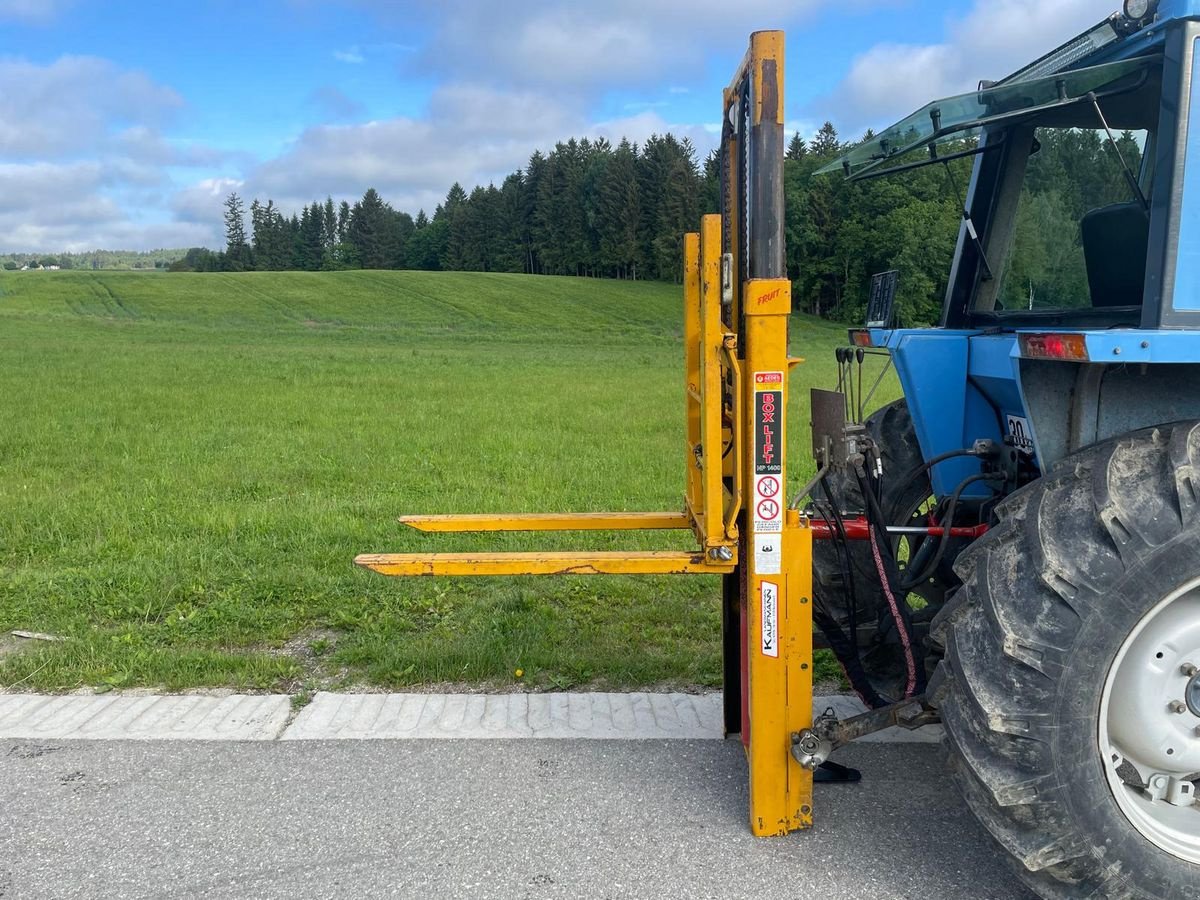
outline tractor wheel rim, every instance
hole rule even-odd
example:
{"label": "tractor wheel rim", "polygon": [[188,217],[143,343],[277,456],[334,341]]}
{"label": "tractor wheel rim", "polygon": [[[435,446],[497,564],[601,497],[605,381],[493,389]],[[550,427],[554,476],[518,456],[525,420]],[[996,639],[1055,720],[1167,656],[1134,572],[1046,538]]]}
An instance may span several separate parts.
{"label": "tractor wheel rim", "polygon": [[1200,690],[1200,578],[1168,596],[1141,619],[1116,655],[1106,679],[1099,717],[1099,746],[1109,786],[1122,813],[1144,838],[1171,854],[1193,864],[1200,864],[1200,805],[1195,804],[1195,780],[1200,774],[1200,718],[1194,709]]}

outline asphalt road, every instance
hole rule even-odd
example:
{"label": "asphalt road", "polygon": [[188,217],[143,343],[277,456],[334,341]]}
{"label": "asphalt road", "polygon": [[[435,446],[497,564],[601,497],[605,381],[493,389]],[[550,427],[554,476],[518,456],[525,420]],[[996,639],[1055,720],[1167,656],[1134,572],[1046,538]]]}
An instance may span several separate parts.
{"label": "asphalt road", "polygon": [[863,784],[819,786],[816,829],[781,839],[753,839],[745,826],[745,766],[739,744],[719,741],[382,741],[266,743],[0,741],[0,898],[312,898],[414,897],[445,898],[821,898],[825,900],[1031,900],[943,774],[936,746],[867,745],[848,748],[837,757],[864,770]]}

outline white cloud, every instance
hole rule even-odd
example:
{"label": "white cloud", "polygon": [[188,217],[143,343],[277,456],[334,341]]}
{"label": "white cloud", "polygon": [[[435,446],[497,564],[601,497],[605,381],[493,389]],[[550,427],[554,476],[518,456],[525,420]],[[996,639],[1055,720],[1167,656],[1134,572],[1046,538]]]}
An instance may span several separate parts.
{"label": "white cloud", "polygon": [[270,197],[286,208],[294,208],[329,194],[337,198],[355,198],[371,185],[396,207],[414,212],[420,208],[433,209],[455,180],[467,186],[499,179],[524,165],[533,149],[573,134],[582,134],[587,122],[568,107],[533,93],[495,91],[484,86],[459,84],[435,90],[427,116],[419,118],[402,117],[356,125],[314,127],[303,132],[288,152],[248,173],[245,190],[248,196]]}
{"label": "white cloud", "polygon": [[107,248],[181,246],[211,240],[209,227],[185,223],[159,222],[141,224],[132,220],[117,201],[103,192],[112,182],[113,172],[96,162],[60,163],[0,164],[0,248],[6,251],[58,252],[63,251],[80,252],[100,247]]}
{"label": "white cloud", "polygon": [[658,112],[646,111],[635,115],[594,123],[586,128],[585,135],[592,138],[602,137],[615,144],[625,137],[633,143],[642,144],[651,136],[669,133],[681,140],[689,140],[696,151],[698,163],[702,163],[707,154],[719,143],[719,129],[713,129],[701,124],[673,123],[665,119]]}
{"label": "white cloud", "polygon": [[412,60],[414,70],[458,80],[488,79],[493,85],[536,87],[544,92],[601,91],[616,87],[644,85],[648,80],[678,76],[679,71],[700,71],[710,50],[729,46],[730,37],[763,28],[793,28],[825,9],[854,12],[905,5],[912,0],[742,0],[732,6],[722,0],[617,0],[564,3],[559,0],[523,0],[517,4],[489,0],[420,0],[400,5],[391,0],[341,0],[372,12],[388,27],[411,29],[416,25],[428,28],[433,38]]}
{"label": "white cloud", "polygon": [[212,226],[172,222],[167,200],[172,187],[169,169],[219,167],[229,155],[192,142],[169,140],[162,131],[184,105],[181,96],[141,73],[124,69],[107,60],[92,57],[66,56],[44,66],[17,59],[0,59],[0,161],[0,251],[51,251],[152,246],[167,238],[214,241]]}
{"label": "white cloud", "polygon": [[243,191],[244,182],[238,179],[228,178],[208,178],[200,181],[175,193],[171,199],[171,208],[178,221],[215,228],[217,223],[222,221],[222,204],[230,193]]}
{"label": "white cloud", "polygon": [[[23,169],[30,184],[42,186],[57,177],[66,188],[13,194],[30,202],[22,216],[0,202],[0,249],[59,250],[77,245],[148,246],[159,242],[222,245],[222,201],[230,191],[274,201],[289,212],[326,195],[353,200],[371,185],[399,209],[432,211],[455,180],[470,190],[524,166],[531,153],[574,135],[643,141],[668,131],[691,140],[701,161],[718,139],[714,124],[674,122],[658,104],[661,98],[687,93],[678,73],[701,73],[715,53],[737,53],[743,35],[757,27],[795,27],[825,9],[865,11],[912,0],[742,0],[731,9],[723,0],[615,0],[566,4],[556,0],[497,3],[493,0],[415,0],[401,9],[391,0],[341,0],[371,9],[399,26],[393,34],[430,33],[425,45],[365,43],[333,49],[333,59],[353,65],[390,55],[400,70],[439,83],[424,113],[361,123],[364,107],[336,87],[320,87],[306,102],[326,123],[303,130],[279,156],[261,163],[168,137],[184,106],[182,97],[144,75],[92,57],[65,57],[45,67],[13,59],[0,64],[0,163],[53,165],[53,170]],[[910,80],[914,53],[924,77],[946,85],[981,65],[991,54],[1032,57],[1025,32],[1006,37],[981,0],[978,11],[949,25],[945,43],[918,48],[874,49],[894,73],[873,83],[866,65],[858,65],[839,96],[848,108],[896,106],[897,81]],[[1061,8],[1086,6],[1083,0],[1061,0],[1040,14],[1038,34],[1063,32]],[[604,94],[632,87],[620,100],[627,115],[599,122],[591,114]],[[18,8],[46,7],[44,0],[0,0],[0,17]],[[181,168],[194,169],[194,183],[179,189],[172,180]],[[1003,10],[1036,6],[1033,0],[992,0]]]}
{"label": "white cloud", "polygon": [[982,79],[998,80],[1108,16],[1117,4],[1112,0],[978,0],[966,16],[948,21],[944,41],[924,45],[880,43],[854,59],[846,79],[824,106],[839,127],[855,130],[886,125],[938,97],[969,91]]}
{"label": "white cloud", "polygon": [[194,142],[169,141],[158,131],[144,125],[135,125],[114,135],[112,146],[134,163],[150,166],[171,166],[187,168],[201,168],[218,166],[232,155]]}
{"label": "white cloud", "polygon": [[0,158],[64,158],[80,152],[92,152],[109,140],[117,129],[126,124],[161,125],[183,106],[182,98],[170,89],[156,84],[143,73],[121,69],[109,61],[95,57],[65,56],[44,66],[17,59],[0,59],[0,94],[5,100],[0,106]]}

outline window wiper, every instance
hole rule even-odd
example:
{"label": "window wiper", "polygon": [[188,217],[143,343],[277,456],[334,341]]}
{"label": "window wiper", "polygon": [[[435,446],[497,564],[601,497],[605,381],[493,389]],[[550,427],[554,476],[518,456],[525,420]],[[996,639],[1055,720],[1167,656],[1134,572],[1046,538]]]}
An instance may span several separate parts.
{"label": "window wiper", "polygon": [[1121,165],[1128,184],[1145,211],[1149,212],[1150,205],[1135,175],[1122,154],[1114,134],[1103,113],[1095,92],[1089,92],[1087,98],[1091,103],[1106,134],[1110,145],[1116,154]]}

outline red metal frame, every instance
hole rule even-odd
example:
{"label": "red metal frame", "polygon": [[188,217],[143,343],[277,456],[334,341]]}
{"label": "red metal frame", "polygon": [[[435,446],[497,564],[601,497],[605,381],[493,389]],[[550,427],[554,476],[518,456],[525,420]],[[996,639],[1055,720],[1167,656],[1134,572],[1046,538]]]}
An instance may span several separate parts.
{"label": "red metal frame", "polygon": [[[864,516],[845,517],[841,520],[848,540],[869,540],[869,522]],[[814,540],[832,540],[840,538],[840,533],[832,523],[815,518],[810,524]],[[950,536],[954,538],[978,539],[988,532],[989,526],[985,524],[975,526],[955,527],[950,528]],[[922,528],[921,532],[905,531],[899,534],[922,534],[939,537],[945,533],[944,527],[934,524]]]}

